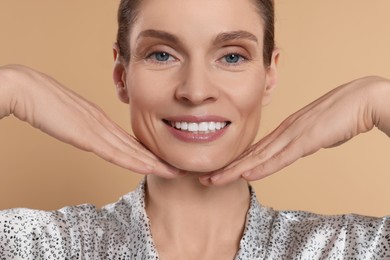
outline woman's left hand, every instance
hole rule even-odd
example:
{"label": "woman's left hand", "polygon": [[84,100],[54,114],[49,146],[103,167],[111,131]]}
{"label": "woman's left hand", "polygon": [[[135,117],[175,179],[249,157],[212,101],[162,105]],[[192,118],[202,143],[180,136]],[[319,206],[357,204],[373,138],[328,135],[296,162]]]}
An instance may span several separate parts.
{"label": "woman's left hand", "polygon": [[249,148],[237,159],[223,169],[199,178],[204,185],[223,185],[241,178],[251,181],[258,180],[276,172],[291,164],[300,158],[314,153],[323,148],[328,148],[340,145],[358,134],[370,131],[375,125],[390,137],[390,81],[377,77],[365,77],[340,86],[336,88],[287,118],[271,133]]}

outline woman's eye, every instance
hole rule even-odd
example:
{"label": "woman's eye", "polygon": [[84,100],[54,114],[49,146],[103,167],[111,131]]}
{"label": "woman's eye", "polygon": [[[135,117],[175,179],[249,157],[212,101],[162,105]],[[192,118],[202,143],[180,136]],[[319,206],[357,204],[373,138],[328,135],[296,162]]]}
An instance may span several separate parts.
{"label": "woman's eye", "polygon": [[155,52],[151,54],[147,57],[150,59],[152,59],[158,62],[166,62],[171,60],[174,59],[173,56],[166,52]]}
{"label": "woman's eye", "polygon": [[234,53],[232,53],[227,55],[226,55],[222,58],[224,62],[231,64],[236,64],[241,62],[245,60],[245,59],[242,55]]}

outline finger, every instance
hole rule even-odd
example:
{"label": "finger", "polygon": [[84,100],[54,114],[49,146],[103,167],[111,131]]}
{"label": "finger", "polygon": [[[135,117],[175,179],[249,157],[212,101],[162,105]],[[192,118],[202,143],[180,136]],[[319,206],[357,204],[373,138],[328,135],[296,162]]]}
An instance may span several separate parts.
{"label": "finger", "polygon": [[300,139],[305,131],[300,127],[291,127],[291,125],[300,124],[298,123],[299,118],[289,118],[283,122],[280,126],[254,146],[246,156],[246,157],[232,164],[233,166],[213,174],[210,178],[209,182],[214,185],[223,185],[231,181],[237,180],[239,178],[245,173],[257,167],[267,161],[274,157],[276,157],[280,154],[292,143],[296,143],[297,140]]}
{"label": "finger", "polygon": [[162,177],[167,178],[174,178],[183,175],[184,173],[175,168],[160,161],[158,159],[154,160],[150,160],[150,158],[146,158],[141,155],[136,152],[138,151],[133,151],[134,156],[129,156],[129,152],[124,152],[120,150],[115,147],[110,147],[96,154],[106,160],[119,166],[124,168],[144,175],[151,174],[155,174]]}
{"label": "finger", "polygon": [[[129,145],[115,136],[110,136],[109,140],[105,138],[98,139],[98,142],[93,144],[92,151],[102,158],[117,165],[135,172],[143,174],[155,174],[167,178],[172,178],[183,174],[181,171],[163,162],[149,151],[145,149],[142,145]],[[136,142],[135,138],[133,142]]]}
{"label": "finger", "polygon": [[234,166],[230,168],[215,172],[208,176],[204,176],[200,177],[201,183],[207,185],[213,185],[218,186],[225,185],[229,183],[233,182],[241,178],[242,173],[248,171],[252,169],[258,165],[258,160],[262,160],[261,159],[260,157],[256,155],[256,156],[247,157],[243,159],[237,164]]}
{"label": "finger", "polygon": [[[236,159],[229,164],[221,170],[208,174],[202,176],[198,179],[202,184],[207,186],[213,184],[218,185],[222,185],[236,180],[241,178],[241,174],[240,170],[246,170],[250,169],[253,165],[245,163],[244,161],[255,156],[257,153],[259,158],[265,154],[261,152],[265,149],[265,147],[269,145],[282,131],[279,127],[269,134],[263,138],[258,142],[250,147],[245,151]],[[240,167],[236,166],[242,164]],[[220,178],[224,175],[222,179]]]}
{"label": "finger", "polygon": [[136,139],[114,123],[113,129],[108,132],[111,134],[115,137],[119,139],[119,140],[124,146],[129,147],[134,150],[146,157],[148,157],[153,160],[158,160],[158,158],[152,153],[142,144]]}
{"label": "finger", "polygon": [[[250,147],[245,151],[237,158],[230,163],[230,164],[223,168],[223,170],[227,170],[234,167],[238,164],[239,164],[246,158],[251,157],[255,154],[259,154],[281,133],[279,133],[276,128],[273,132],[264,137],[259,141],[255,144]],[[214,174],[210,174],[210,176],[212,175],[216,175]]]}
{"label": "finger", "polygon": [[[101,127],[97,128],[91,129],[94,133],[97,138],[102,138],[105,144],[111,147],[112,150],[118,149],[125,153],[129,156],[135,157],[147,164],[152,166],[155,165],[160,165],[163,163],[158,163],[159,159],[142,145],[139,141],[126,132],[121,128],[113,122],[104,117],[105,125],[98,125]],[[155,167],[158,169],[172,169],[168,167]]]}
{"label": "finger", "polygon": [[242,177],[248,181],[258,180],[277,172],[286,167],[305,155],[299,143],[297,142],[292,142],[288,145],[278,153],[273,156],[269,159],[258,165],[252,169],[247,171],[242,174]]}
{"label": "finger", "polygon": [[186,175],[187,173],[187,172],[180,170],[172,166],[167,164],[164,162],[157,162],[154,166],[153,171],[152,169],[152,174],[158,175],[158,176],[171,179],[174,178]]}
{"label": "finger", "polygon": [[263,152],[257,153],[253,153],[237,161],[235,165],[212,173],[212,174],[202,176],[199,178],[202,184],[207,185],[214,185],[219,186],[228,184],[241,178],[242,173],[250,170],[257,166],[258,164],[267,159],[268,155],[267,154],[267,149],[264,149]]}
{"label": "finger", "polygon": [[[209,180],[210,184],[215,185],[223,185],[241,178],[242,174],[254,168],[278,154],[291,142],[291,138],[288,130],[283,132],[282,131],[278,131],[271,135],[267,141],[268,145],[260,149],[258,148],[254,150],[244,158],[237,162],[232,167],[216,172],[209,176]],[[202,180],[205,182],[207,180]]]}
{"label": "finger", "polygon": [[146,175],[151,174],[154,168],[150,165],[139,160],[134,158],[129,158],[123,159],[126,157],[122,154],[119,154],[119,152],[115,153],[110,153],[110,155],[109,156],[103,153],[97,153],[98,156],[109,162],[121,167],[135,172],[141,174]]}
{"label": "finger", "polygon": [[[124,130],[114,122],[108,118],[102,109],[87,100],[84,99],[75,93],[70,90],[69,91],[61,88],[59,89],[70,98],[70,99],[79,104],[78,106],[72,106],[79,109],[79,113],[84,114],[86,118],[90,118],[93,122],[88,125],[90,126],[94,126],[89,129],[97,138],[101,138],[106,139],[107,142],[112,142],[119,146],[120,141],[124,144],[131,147],[146,157],[150,157],[152,159],[157,160],[157,158],[151,153],[141,144],[133,137]],[[76,125],[85,125],[81,123]]]}
{"label": "finger", "polygon": [[158,175],[162,177],[170,178],[180,176],[184,174],[184,172],[170,165],[163,161],[148,150],[140,143],[135,139],[133,137],[133,146],[124,146],[125,151],[128,157],[130,152],[126,152],[130,149],[132,149],[132,156],[143,162],[153,168],[152,173]]}

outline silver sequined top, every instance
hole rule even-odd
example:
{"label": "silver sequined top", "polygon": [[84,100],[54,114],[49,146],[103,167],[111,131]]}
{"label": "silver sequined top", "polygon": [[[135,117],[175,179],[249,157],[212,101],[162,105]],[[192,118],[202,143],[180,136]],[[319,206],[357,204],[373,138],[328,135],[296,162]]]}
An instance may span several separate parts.
{"label": "silver sequined top", "polygon": [[[117,202],[106,206],[99,210],[92,205],[85,205],[66,207],[56,211],[42,211],[26,209],[15,209],[0,211],[0,259],[134,259],[151,260],[160,259],[151,236],[149,219],[146,214],[144,201],[145,193],[145,183],[143,182],[136,190],[126,195]],[[245,230],[235,260],[265,259],[390,259],[390,228],[389,217],[377,218],[354,215],[324,216],[298,211],[277,211],[260,205],[252,188],[250,209],[247,214]]]}

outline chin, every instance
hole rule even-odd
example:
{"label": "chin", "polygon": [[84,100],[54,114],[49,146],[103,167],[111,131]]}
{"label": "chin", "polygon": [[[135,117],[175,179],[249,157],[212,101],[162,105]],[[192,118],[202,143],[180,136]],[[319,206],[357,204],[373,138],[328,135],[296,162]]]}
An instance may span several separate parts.
{"label": "chin", "polygon": [[163,158],[166,162],[179,169],[184,171],[200,173],[205,173],[215,171],[220,169],[224,167],[229,164],[231,160],[227,160],[226,158],[217,158],[213,156],[201,155],[195,156],[186,156],[184,159],[182,155],[178,157],[170,156]]}

